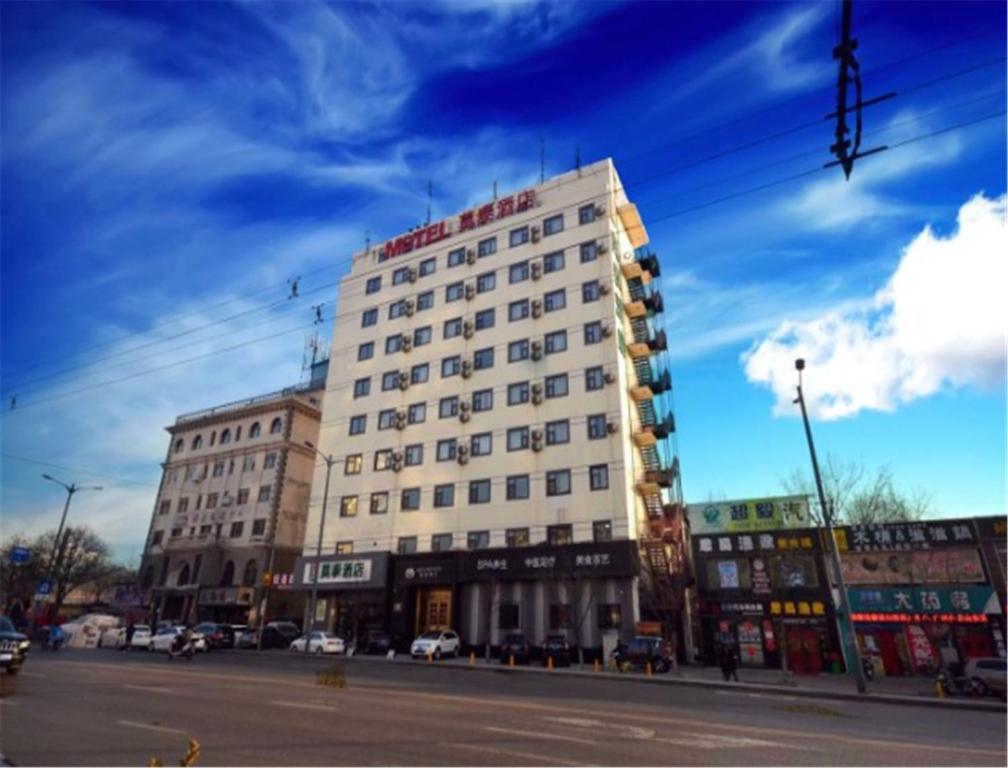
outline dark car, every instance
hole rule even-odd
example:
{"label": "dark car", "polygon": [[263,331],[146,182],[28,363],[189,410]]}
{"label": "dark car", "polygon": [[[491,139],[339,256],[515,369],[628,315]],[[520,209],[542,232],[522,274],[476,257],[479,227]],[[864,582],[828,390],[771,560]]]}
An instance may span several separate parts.
{"label": "dark car", "polygon": [[279,648],[288,649],[291,643],[301,635],[299,628],[291,622],[271,622],[262,629],[262,638],[261,647],[264,649],[270,649]]}
{"label": "dark car", "polygon": [[380,630],[367,630],[358,640],[355,652],[363,654],[385,654],[392,648],[391,639],[386,631]]}
{"label": "dark car", "polygon": [[17,674],[24,662],[31,643],[27,636],[17,631],[11,621],[5,616],[0,616],[0,666],[10,675]]}
{"label": "dark car", "polygon": [[[501,645],[500,652],[501,663],[509,663],[512,656],[515,663],[528,663],[531,659],[531,645],[523,633],[517,632],[507,634]],[[554,661],[556,665],[556,658]]]}
{"label": "dark car", "polygon": [[633,667],[644,670],[649,663],[653,672],[662,673],[669,671],[672,666],[672,651],[670,643],[657,636],[635,636],[627,645],[621,654],[623,660],[628,661]]}
{"label": "dark car", "polygon": [[564,635],[548,635],[545,640],[542,647],[542,660],[544,665],[548,665],[549,659],[552,658],[554,666],[569,666],[571,661],[572,651],[571,646]]}
{"label": "dark car", "polygon": [[233,632],[228,625],[209,622],[205,622],[196,626],[195,630],[203,635],[207,642],[209,649],[216,649],[229,647],[233,647]]}
{"label": "dark car", "polygon": [[238,647],[238,641],[240,636],[249,630],[249,626],[242,624],[223,624],[220,625],[225,636],[225,647]]}

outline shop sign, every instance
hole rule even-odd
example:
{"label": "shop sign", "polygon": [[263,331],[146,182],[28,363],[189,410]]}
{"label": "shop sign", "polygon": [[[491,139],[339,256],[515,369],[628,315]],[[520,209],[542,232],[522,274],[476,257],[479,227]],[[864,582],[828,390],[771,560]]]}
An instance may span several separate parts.
{"label": "shop sign", "polygon": [[687,505],[687,512],[693,534],[748,532],[807,527],[811,523],[806,496],[792,496],[702,504]]}
{"label": "shop sign", "polygon": [[427,561],[423,560],[399,561],[396,566],[396,581],[407,584],[418,584],[448,583],[455,581],[455,574],[452,560],[444,560]]}
{"label": "shop sign", "polygon": [[905,629],[914,667],[918,669],[925,668],[931,668],[937,661],[934,649],[930,640],[922,627],[918,625],[907,625]]}
{"label": "shop sign", "polygon": [[561,547],[543,547],[501,550],[490,550],[462,554],[460,563],[462,579],[510,578],[560,578],[631,575],[633,568],[633,555],[636,551],[636,543],[628,541]]}
{"label": "shop sign", "polygon": [[771,601],[770,606],[770,613],[773,615],[796,616],[823,616],[827,613],[823,601]]}
{"label": "shop sign", "polygon": [[1008,534],[1008,518],[1002,517],[982,517],[974,519],[981,539],[996,539],[1003,542]]}
{"label": "shop sign", "polygon": [[925,584],[980,583],[986,580],[978,549],[945,549],[941,550],[902,552],[847,552],[840,555],[845,581],[849,584]]}
{"label": "shop sign", "polygon": [[976,543],[977,539],[970,521],[966,520],[950,520],[946,521],[893,523],[847,526],[835,529],[838,550],[856,552],[915,550],[967,545]]}
{"label": "shop sign", "polygon": [[752,534],[723,534],[715,536],[693,536],[694,550],[698,555],[712,555],[736,552],[742,553],[802,550],[809,551],[818,549],[818,531],[814,529],[798,529]]}
{"label": "shop sign", "polygon": [[767,569],[767,563],[765,559],[761,558],[755,558],[752,560],[751,575],[752,591],[757,594],[769,594],[771,590],[770,578]]}
{"label": "shop sign", "polygon": [[456,232],[466,232],[532,209],[536,204],[535,190],[529,189],[514,195],[501,198],[460,214],[454,229],[450,220],[445,220],[422,227],[391,240],[379,250],[379,262],[411,252],[451,237]]}
{"label": "shop sign", "polygon": [[345,560],[330,562],[319,562],[318,584],[340,584],[366,582],[371,580],[371,559],[358,559],[354,560]]}
{"label": "shop sign", "polygon": [[766,608],[765,604],[758,602],[722,602],[719,607],[721,613],[731,613],[755,615],[761,615],[766,612]]}
{"label": "shop sign", "polygon": [[1001,613],[992,587],[964,587],[937,588],[848,589],[848,597],[852,611],[924,613]]}
{"label": "shop sign", "polygon": [[915,624],[937,623],[946,624],[984,624],[988,622],[987,616],[983,614],[929,613],[852,612],[851,617],[854,622],[861,623],[892,623]]}
{"label": "shop sign", "polygon": [[728,561],[717,561],[718,568],[720,588],[725,589],[739,589],[738,564],[733,560]]}
{"label": "shop sign", "polygon": [[217,588],[204,588],[199,591],[197,602],[201,605],[235,605],[239,604],[246,605],[251,604],[253,591],[250,587],[219,587]]}
{"label": "shop sign", "polygon": [[387,570],[388,553],[379,552],[365,555],[324,555],[320,558],[316,557],[299,558],[292,579],[290,574],[272,574],[273,586],[281,589],[294,587],[302,589],[316,585],[324,589],[357,589],[380,588],[384,586]]}

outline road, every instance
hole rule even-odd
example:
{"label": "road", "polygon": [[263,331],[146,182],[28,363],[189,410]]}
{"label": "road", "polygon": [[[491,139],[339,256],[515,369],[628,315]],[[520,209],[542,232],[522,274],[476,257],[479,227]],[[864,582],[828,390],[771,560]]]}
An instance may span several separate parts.
{"label": "road", "polygon": [[[0,752],[15,765],[146,765],[152,756],[176,765],[192,735],[202,746],[198,765],[742,765],[1006,765],[1005,714],[795,698],[786,696],[542,675],[514,675],[496,669],[469,671],[404,660],[326,660],[275,653],[213,652],[188,663],[142,653],[70,650],[47,656],[35,650],[19,676],[0,678]],[[316,685],[318,670],[341,666],[347,685],[338,689]]]}

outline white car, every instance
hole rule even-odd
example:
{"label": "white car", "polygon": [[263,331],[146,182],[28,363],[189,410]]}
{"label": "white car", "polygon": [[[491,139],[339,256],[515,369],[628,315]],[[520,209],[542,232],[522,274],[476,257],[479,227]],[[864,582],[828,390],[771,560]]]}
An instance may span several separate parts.
{"label": "white car", "polygon": [[141,625],[139,624],[134,626],[134,632],[130,642],[129,649],[142,649],[149,650],[151,645],[152,639],[151,628],[147,625]]}
{"label": "white car", "polygon": [[461,642],[459,636],[452,630],[425,632],[415,639],[411,646],[410,653],[415,658],[431,656],[436,659],[449,655],[457,657],[461,648]]}
{"label": "white car", "polygon": [[[152,652],[161,652],[168,653],[171,649],[176,637],[184,631],[184,627],[174,626],[159,630],[157,634],[151,639],[148,646],[148,650]],[[194,644],[194,649],[198,652],[205,652],[208,648],[204,637],[197,632],[193,632]]]}
{"label": "white car", "polygon": [[125,629],[121,627],[109,627],[101,632],[98,639],[98,648],[111,648],[118,649],[122,647],[125,642]]}
{"label": "white car", "polygon": [[[346,650],[344,639],[334,634],[321,631],[314,631],[310,633],[308,643],[309,653],[322,654],[343,654]],[[305,637],[303,636],[294,640],[289,647],[289,651],[305,653]]]}

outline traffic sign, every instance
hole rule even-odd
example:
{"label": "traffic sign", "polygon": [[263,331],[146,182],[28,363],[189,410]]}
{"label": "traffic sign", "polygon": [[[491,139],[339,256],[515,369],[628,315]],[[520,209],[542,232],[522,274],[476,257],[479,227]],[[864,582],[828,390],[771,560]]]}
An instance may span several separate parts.
{"label": "traffic sign", "polygon": [[46,580],[43,580],[38,583],[36,591],[37,595],[45,596],[50,594],[52,590],[52,585],[50,581]]}
{"label": "traffic sign", "polygon": [[31,555],[31,551],[28,547],[16,546],[11,549],[10,558],[11,563],[16,564],[23,564],[29,562]]}

